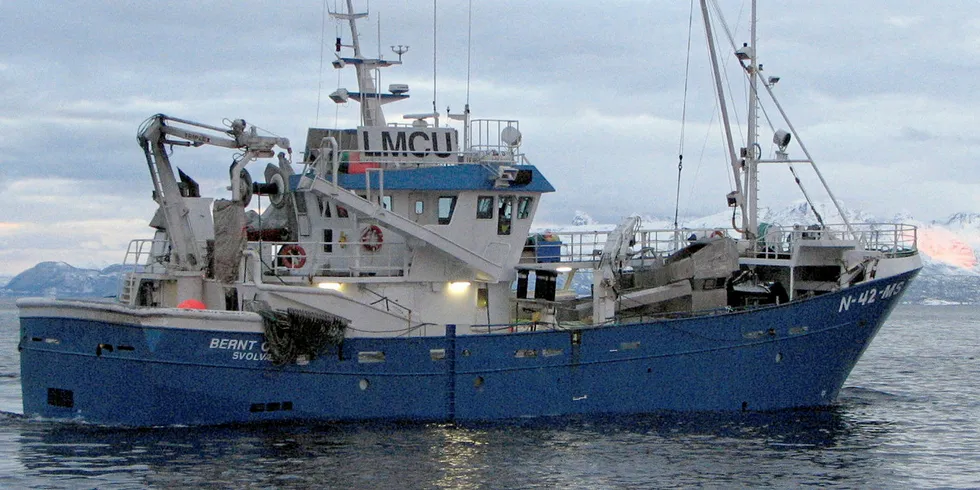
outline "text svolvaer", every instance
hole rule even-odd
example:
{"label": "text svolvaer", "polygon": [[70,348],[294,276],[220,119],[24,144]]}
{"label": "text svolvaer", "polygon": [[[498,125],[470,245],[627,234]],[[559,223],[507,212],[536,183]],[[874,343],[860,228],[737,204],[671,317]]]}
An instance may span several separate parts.
{"label": "text svolvaer", "polygon": [[269,348],[266,342],[259,343],[257,340],[252,340],[221,338],[212,338],[209,345],[209,349],[232,350],[232,360],[261,361],[266,361],[271,359],[268,353]]}

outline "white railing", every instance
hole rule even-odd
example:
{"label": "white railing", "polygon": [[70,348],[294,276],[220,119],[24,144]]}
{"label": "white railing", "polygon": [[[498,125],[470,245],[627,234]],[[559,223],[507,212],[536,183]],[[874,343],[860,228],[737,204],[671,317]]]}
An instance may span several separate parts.
{"label": "white railing", "polygon": [[[749,257],[764,258],[790,258],[794,243],[807,240],[855,240],[860,248],[881,252],[887,257],[895,257],[917,253],[917,227],[907,224],[885,223],[859,223],[851,225],[852,235],[844,224],[835,224],[822,227],[791,226],[787,227],[770,226],[746,253]],[[609,234],[612,230],[545,232],[531,234],[526,243],[520,260],[520,264],[555,263],[598,263]],[[641,229],[635,234],[631,249],[635,257],[666,257],[696,240],[718,236],[731,236],[728,230],[709,228],[689,229]]]}
{"label": "white railing", "polygon": [[133,296],[138,285],[140,273],[161,273],[165,271],[165,263],[169,261],[171,247],[168,240],[140,239],[130,240],[122,265],[125,272],[122,277],[117,295],[117,300],[126,304],[132,304]]}
{"label": "white railing", "polygon": [[517,131],[519,136],[519,120],[493,119],[473,119],[470,124],[471,150],[478,151],[483,151],[510,152],[519,145],[519,140],[517,145],[511,145],[503,140],[502,134],[506,128],[510,127]]}
{"label": "white railing", "polygon": [[[530,235],[521,257],[521,263],[550,263],[557,262],[580,263],[598,262],[611,230],[597,230],[595,231],[566,231],[538,233]],[[668,255],[688,245],[692,239],[705,238],[713,234],[724,235],[724,231],[712,229],[682,229],[678,230],[654,229],[641,229],[634,235],[630,249],[634,255],[645,257],[660,257]]]}
{"label": "white railing", "polygon": [[248,242],[248,248],[257,252],[261,260],[263,274],[282,277],[297,276],[301,277],[318,276],[345,277],[376,276],[390,277],[407,275],[409,266],[409,254],[406,244],[393,242],[350,241],[342,239],[329,242]]}
{"label": "white railing", "polygon": [[862,249],[881,252],[887,257],[895,257],[917,253],[917,226],[898,223],[851,223],[849,232],[845,224],[834,224],[823,226],[770,226],[758,240],[757,245],[751,253],[760,258],[788,257],[792,252],[794,243],[804,243],[808,240],[855,240]]}

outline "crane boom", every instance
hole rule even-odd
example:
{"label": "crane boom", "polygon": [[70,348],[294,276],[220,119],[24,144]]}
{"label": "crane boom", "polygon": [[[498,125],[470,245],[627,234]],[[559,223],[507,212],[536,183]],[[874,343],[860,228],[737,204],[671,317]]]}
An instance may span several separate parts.
{"label": "crane boom", "polygon": [[291,153],[289,139],[258,135],[255,126],[247,127],[245,120],[235,119],[229,128],[223,128],[157,114],[144,122],[138,135],[138,140],[145,154],[154,186],[156,200],[160,206],[172,246],[171,266],[181,271],[201,271],[206,263],[203,259],[204,250],[197,241],[190,221],[187,203],[182,195],[166,150],[166,146],[180,146],[195,147],[210,145],[234,149],[245,149],[244,154],[234,162],[231,173],[233,200],[241,203],[246,189],[242,189],[240,182],[241,169],[254,159],[274,156],[273,148],[277,146]]}

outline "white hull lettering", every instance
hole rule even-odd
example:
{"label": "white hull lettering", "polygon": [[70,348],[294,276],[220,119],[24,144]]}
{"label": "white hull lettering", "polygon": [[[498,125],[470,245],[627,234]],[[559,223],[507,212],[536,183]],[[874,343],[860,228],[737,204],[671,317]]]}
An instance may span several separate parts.
{"label": "white hull lettering", "polygon": [[838,312],[848,311],[851,306],[865,306],[873,304],[878,300],[883,300],[888,299],[900,293],[905,284],[905,281],[890,284],[884,288],[880,292],[876,287],[865,291],[858,295],[850,295],[842,297],[839,305]]}
{"label": "white hull lettering", "polygon": [[209,343],[208,349],[232,350],[232,360],[253,361],[267,361],[271,360],[268,343],[264,342],[260,343],[256,340],[233,339],[223,338],[212,338]]}
{"label": "white hull lettering", "polygon": [[209,349],[236,350],[251,350],[258,342],[254,340],[235,339],[221,338],[212,338],[209,345]]}
{"label": "white hull lettering", "polygon": [[266,361],[270,360],[270,354],[266,353],[246,352],[242,352],[234,352],[232,358],[234,360],[257,361]]}

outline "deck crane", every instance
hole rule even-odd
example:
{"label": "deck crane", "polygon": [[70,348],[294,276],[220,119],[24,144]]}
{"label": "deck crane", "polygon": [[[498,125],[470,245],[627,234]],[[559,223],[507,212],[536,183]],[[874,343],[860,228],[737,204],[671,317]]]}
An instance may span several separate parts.
{"label": "deck crane", "polygon": [[158,114],[144,121],[139,131],[138,140],[145,153],[154,186],[154,196],[160,207],[172,247],[170,267],[191,273],[200,272],[205,267],[204,250],[196,239],[187,203],[181,192],[167,153],[167,146],[198,147],[208,145],[244,150],[243,154],[235,159],[230,171],[232,200],[246,206],[252,192],[250,179],[243,179],[242,171],[247,164],[258,158],[269,158],[275,155],[273,148],[277,146],[291,154],[290,140],[284,138],[258,135],[256,126],[248,127],[243,118],[231,121],[230,128],[223,128]]}

